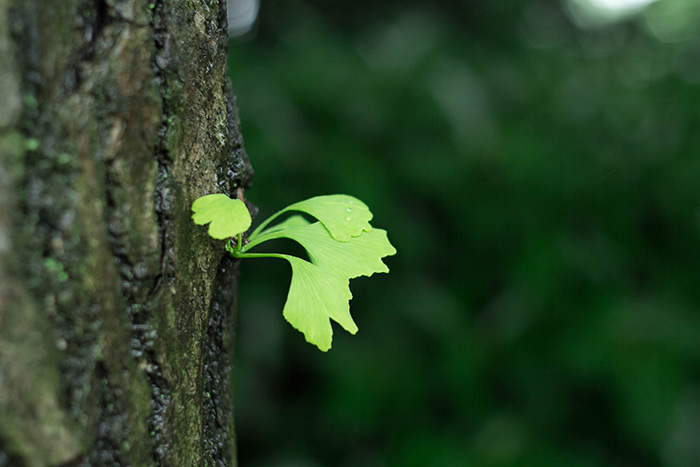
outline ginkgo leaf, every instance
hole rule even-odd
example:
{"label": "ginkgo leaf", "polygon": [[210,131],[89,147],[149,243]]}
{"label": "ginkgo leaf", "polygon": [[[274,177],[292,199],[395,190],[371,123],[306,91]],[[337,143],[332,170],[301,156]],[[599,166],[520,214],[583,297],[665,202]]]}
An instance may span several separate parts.
{"label": "ginkgo leaf", "polygon": [[[369,276],[376,272],[390,272],[380,258],[395,254],[396,250],[389,242],[386,231],[379,229],[364,231],[345,242],[336,241],[320,222],[310,223],[301,216],[297,215],[289,218],[262,233],[245,246],[239,257],[254,256],[271,256],[287,259],[292,266],[292,281],[283,314],[290,324],[304,334],[307,341],[317,346],[324,351],[330,349],[332,338],[332,329],[329,319],[333,319],[353,334],[358,330],[350,314],[348,301],[352,298],[348,283],[349,279],[363,275]],[[287,238],[297,241],[307,250],[312,263],[293,256],[277,254],[251,254],[245,252],[260,243],[277,238]]]}
{"label": "ginkgo leaf", "polygon": [[283,312],[285,319],[295,328],[304,334],[306,341],[315,345],[324,352],[330,349],[332,341],[332,329],[330,318],[335,321],[351,334],[355,334],[358,329],[349,312],[349,301],[352,297],[347,279],[337,274],[330,273],[325,269],[294,256],[284,255],[277,255],[288,260],[292,267],[292,278],[288,295]]}
{"label": "ginkgo leaf", "polygon": [[367,206],[361,201],[351,196],[345,195],[326,195],[312,198],[290,205],[283,211],[299,211],[307,213],[319,220],[330,233],[335,240],[346,242],[352,237],[358,236],[364,231],[370,231],[372,228],[369,222],[372,218],[372,214]]}
{"label": "ginkgo leaf", "polygon": [[285,236],[298,242],[306,249],[312,262],[323,268],[336,272],[350,279],[361,276],[370,276],[374,273],[389,272],[388,267],[382,262],[381,258],[393,255],[397,252],[389,241],[385,230],[374,228],[370,232],[364,231],[359,235],[351,238],[346,242],[336,242],[318,222],[304,227],[286,230]]}
{"label": "ginkgo leaf", "polygon": [[293,216],[262,234],[255,242],[250,244],[251,248],[257,244],[270,239],[284,237],[294,240],[303,245],[310,257],[312,263],[349,279],[361,276],[370,276],[374,273],[389,272],[387,267],[380,258],[393,255],[397,252],[389,241],[385,230],[375,228],[368,232],[364,231],[359,235],[351,238],[346,242],[340,242],[333,239],[325,228],[318,222],[311,224],[300,216]]}
{"label": "ginkgo leaf", "polygon": [[240,199],[232,199],[223,194],[212,194],[198,198],[192,205],[192,209],[193,213],[192,218],[195,223],[199,225],[203,225],[210,223],[208,233],[212,238],[219,239],[224,239],[236,236],[240,233],[244,232],[250,227],[252,220],[249,212],[245,204]]}

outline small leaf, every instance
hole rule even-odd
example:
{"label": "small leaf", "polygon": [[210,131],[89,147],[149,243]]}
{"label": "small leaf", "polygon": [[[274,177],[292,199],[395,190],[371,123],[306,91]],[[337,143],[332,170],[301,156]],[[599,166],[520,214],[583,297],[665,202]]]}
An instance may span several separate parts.
{"label": "small leaf", "polygon": [[249,212],[245,204],[240,199],[232,199],[223,194],[211,194],[199,198],[192,203],[193,221],[199,225],[204,225],[211,222],[207,233],[214,239],[224,239],[236,236],[240,233],[244,232],[250,227],[252,220]]}
{"label": "small leaf", "polygon": [[281,255],[290,262],[293,274],[287,299],[283,312],[285,319],[295,328],[304,334],[306,341],[317,346],[322,352],[330,349],[332,341],[332,327],[329,319],[336,321],[346,330],[352,334],[356,333],[358,329],[349,312],[349,301],[352,297],[347,279],[339,275],[330,273],[325,269],[293,256]]}
{"label": "small leaf", "polygon": [[293,204],[282,211],[299,211],[304,212],[318,219],[336,240],[346,242],[352,237],[358,236],[364,231],[370,231],[372,228],[369,222],[372,218],[372,214],[367,206],[359,199],[346,195],[327,195],[312,198]]}

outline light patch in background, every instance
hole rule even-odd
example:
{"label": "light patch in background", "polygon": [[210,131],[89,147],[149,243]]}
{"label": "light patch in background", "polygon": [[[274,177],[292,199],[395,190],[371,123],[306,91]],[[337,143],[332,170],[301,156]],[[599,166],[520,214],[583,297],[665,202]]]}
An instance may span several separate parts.
{"label": "light patch in background", "polygon": [[227,0],[228,24],[228,35],[230,38],[243,36],[251,30],[257,18],[259,10],[259,0]]}
{"label": "light patch in background", "polygon": [[635,10],[643,7],[651,3],[656,0],[586,0],[599,9],[605,9],[610,11],[619,12],[630,10]]}
{"label": "light patch in background", "polygon": [[664,0],[657,2],[650,8],[644,12],[647,27],[650,33],[660,41],[668,43],[677,43],[690,40],[698,36],[700,29],[697,24],[700,24],[700,1],[696,0]]}
{"label": "light patch in background", "polygon": [[566,4],[569,15],[574,22],[580,27],[587,28],[600,26],[627,18],[639,13],[657,0],[567,0]]}

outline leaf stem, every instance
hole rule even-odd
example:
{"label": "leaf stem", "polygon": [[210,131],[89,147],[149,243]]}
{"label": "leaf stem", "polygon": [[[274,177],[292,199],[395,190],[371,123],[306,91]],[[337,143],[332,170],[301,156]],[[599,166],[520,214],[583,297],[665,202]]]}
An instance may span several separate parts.
{"label": "leaf stem", "polygon": [[251,241],[249,236],[249,241],[244,247],[240,249],[240,252],[245,252],[266,241],[278,238],[285,237],[281,232],[274,231],[272,232],[263,233]]}
{"label": "leaf stem", "polygon": [[282,214],[288,210],[288,207],[277,212],[262,222],[248,237],[251,241],[266,227],[274,220]]}
{"label": "leaf stem", "polygon": [[231,254],[237,258],[273,258],[288,259],[289,255],[273,253],[247,253],[235,252]]}

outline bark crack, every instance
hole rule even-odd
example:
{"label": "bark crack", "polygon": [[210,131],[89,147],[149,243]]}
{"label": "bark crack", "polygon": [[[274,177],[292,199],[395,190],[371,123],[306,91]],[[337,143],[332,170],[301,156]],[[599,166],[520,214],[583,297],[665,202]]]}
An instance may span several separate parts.
{"label": "bark crack", "polygon": [[[157,164],[157,178],[154,195],[155,199],[155,212],[158,226],[159,246],[159,269],[147,294],[147,303],[153,307],[160,299],[162,294],[164,281],[172,267],[169,253],[172,249],[172,241],[169,234],[169,229],[173,199],[170,174],[170,158],[167,142],[167,137],[172,119],[172,115],[167,97],[168,79],[164,69],[170,62],[169,57],[170,50],[167,46],[169,39],[162,20],[163,0],[154,0],[151,9],[152,13],[150,25],[153,31],[154,49],[151,65],[159,82],[161,109],[161,121],[155,149]],[[171,454],[170,442],[164,430],[167,412],[172,400],[171,389],[167,381],[163,376],[159,361],[152,343],[155,338],[155,331],[148,331],[154,333],[146,342],[151,342],[150,346],[144,349],[145,360],[149,368],[148,374],[149,384],[152,389],[151,400],[151,412],[148,418],[149,432],[153,441],[152,459],[159,465],[166,463]]]}

